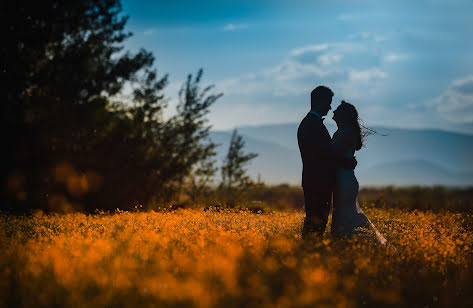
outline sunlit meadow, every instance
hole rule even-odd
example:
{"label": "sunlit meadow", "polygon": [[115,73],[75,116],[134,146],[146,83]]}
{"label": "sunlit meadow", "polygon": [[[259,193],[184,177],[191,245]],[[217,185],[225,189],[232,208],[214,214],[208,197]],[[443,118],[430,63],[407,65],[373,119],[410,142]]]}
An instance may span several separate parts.
{"label": "sunlit meadow", "polygon": [[46,215],[40,212],[27,216],[0,215],[0,304],[4,306],[43,307],[103,307],[107,306],[130,307],[144,306],[157,307],[383,307],[389,306],[436,307],[471,307],[473,303],[473,214],[438,213],[377,208],[364,205],[365,212],[390,244],[386,247],[377,246],[368,239],[334,240],[327,233],[321,242],[304,241],[299,237],[304,213],[298,212],[275,212],[253,213],[243,210],[191,209],[167,210],[88,215],[78,213]]}

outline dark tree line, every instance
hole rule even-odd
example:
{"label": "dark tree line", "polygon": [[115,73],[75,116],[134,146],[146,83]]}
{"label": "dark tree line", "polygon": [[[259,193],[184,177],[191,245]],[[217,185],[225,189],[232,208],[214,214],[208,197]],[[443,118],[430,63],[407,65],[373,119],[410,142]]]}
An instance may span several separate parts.
{"label": "dark tree line", "polygon": [[[2,17],[6,34],[1,48],[3,85],[6,96],[3,100],[1,117],[2,145],[5,155],[2,161],[2,197],[0,209],[18,209],[39,208],[52,210],[79,209],[87,210],[100,209],[131,208],[137,204],[148,204],[172,200],[183,186],[191,181],[194,193],[198,193],[215,173],[213,158],[216,146],[209,138],[209,127],[206,116],[210,106],[223,94],[214,94],[211,87],[201,87],[202,70],[188,77],[179,93],[179,102],[176,115],[164,119],[163,112],[167,106],[163,91],[168,81],[168,75],[159,75],[153,65],[155,59],[151,53],[143,49],[134,54],[124,50],[123,42],[132,35],[124,30],[128,18],[122,15],[119,0],[47,0],[43,1],[20,1],[2,4]],[[121,93],[125,84],[130,84],[133,90],[131,104],[125,104],[117,95]]]}

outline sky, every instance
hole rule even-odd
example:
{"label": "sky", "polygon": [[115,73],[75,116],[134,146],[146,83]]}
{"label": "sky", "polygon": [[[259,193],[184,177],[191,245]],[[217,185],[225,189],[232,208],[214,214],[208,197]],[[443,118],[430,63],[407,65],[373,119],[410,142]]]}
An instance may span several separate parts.
{"label": "sky", "polygon": [[166,90],[171,110],[177,103],[177,92],[188,74],[204,68],[203,84],[215,84],[215,93],[225,93],[211,109],[209,120],[215,130],[228,129],[240,126],[299,122],[310,109],[310,91],[318,85],[326,85],[334,91],[332,112],[343,99],[355,105],[366,125],[411,128],[434,128],[473,134],[473,0],[389,1],[305,1],[251,0],[189,1],[185,0],[159,1],[123,0],[123,12],[130,16],[127,27],[133,34],[124,46],[132,52],[144,47],[156,56],[155,65],[161,75],[168,73],[170,83]]}

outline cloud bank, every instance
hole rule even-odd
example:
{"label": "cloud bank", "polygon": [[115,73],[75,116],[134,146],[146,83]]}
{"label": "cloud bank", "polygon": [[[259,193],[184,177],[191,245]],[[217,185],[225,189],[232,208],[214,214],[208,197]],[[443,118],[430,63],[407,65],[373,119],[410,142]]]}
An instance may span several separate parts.
{"label": "cloud bank", "polygon": [[[387,55],[370,54],[370,48],[365,43],[349,42],[329,42],[304,46],[293,48],[279,64],[235,78],[226,79],[216,84],[227,96],[236,95],[245,95],[249,98],[263,96],[268,100],[272,97],[287,97],[304,95],[308,93],[319,84],[324,84],[333,88],[339,96],[343,96],[355,99],[376,93],[375,89],[390,76],[381,65]],[[362,56],[371,58],[369,63],[363,63],[356,60]],[[382,63],[377,65],[371,63]]]}
{"label": "cloud bank", "polygon": [[473,75],[468,75],[468,76],[452,81],[452,82],[448,89],[437,98],[434,101],[436,109],[440,116],[449,121],[457,123],[473,124]]}

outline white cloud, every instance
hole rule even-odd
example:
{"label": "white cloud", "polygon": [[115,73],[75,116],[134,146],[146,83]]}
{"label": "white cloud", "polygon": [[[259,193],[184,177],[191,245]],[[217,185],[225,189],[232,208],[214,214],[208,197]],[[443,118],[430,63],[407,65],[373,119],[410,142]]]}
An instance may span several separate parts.
{"label": "white cloud", "polygon": [[320,56],[317,59],[320,64],[325,65],[330,65],[339,62],[342,58],[343,56],[339,54],[324,54]]}
{"label": "white cloud", "polygon": [[369,68],[371,69],[363,70],[351,70],[349,74],[349,78],[351,81],[372,82],[378,79],[384,79],[388,76],[386,72],[382,71],[378,68]]}
{"label": "white cloud", "polygon": [[387,54],[383,57],[383,59],[385,62],[395,62],[404,60],[408,58],[409,57],[405,54],[401,53],[396,53],[392,52]]}
{"label": "white cloud", "polygon": [[377,43],[385,41],[390,37],[391,33],[384,34],[380,34],[371,32],[357,32],[349,35],[348,36],[349,39],[358,40],[368,40],[373,41]]}
{"label": "white cloud", "polygon": [[461,93],[463,95],[473,95],[473,75],[469,75],[464,78],[458,79],[453,81],[452,84],[452,89],[457,92]]}
{"label": "white cloud", "polygon": [[153,35],[151,34],[155,33],[156,29],[152,28],[146,30],[142,33],[145,35]]}
{"label": "white cloud", "polygon": [[290,56],[297,57],[309,54],[320,54],[322,51],[327,52],[335,52],[341,54],[357,52],[365,51],[367,50],[366,45],[356,42],[351,42],[345,41],[347,42],[336,42],[319,44],[311,45],[295,48],[290,51]]}
{"label": "white cloud", "polygon": [[345,65],[351,66],[360,61],[353,59],[349,59],[349,57],[358,56],[356,57],[362,56],[366,58],[368,50],[366,44],[361,44],[357,42],[335,42],[331,43],[304,46],[291,50],[289,54],[290,59],[299,63],[306,65],[311,65],[332,66],[344,60]]}
{"label": "white cloud", "polygon": [[313,88],[316,83],[329,80],[333,81],[337,79],[336,76],[342,74],[336,67],[330,68],[323,68],[316,63],[310,65],[301,63],[290,58],[277,65],[263,69],[257,72],[249,74],[239,77],[226,79],[216,83],[219,90],[224,92],[226,96],[229,95],[236,95],[240,96],[245,95],[251,98],[257,96],[270,97],[296,96],[305,94],[309,89]]}
{"label": "white cloud", "polygon": [[243,29],[247,29],[248,27],[248,25],[246,24],[238,24],[228,23],[230,24],[226,24],[223,28],[224,31],[234,31]]}
{"label": "white cloud", "polygon": [[324,50],[326,50],[329,46],[329,44],[320,44],[316,45],[310,45],[298,48],[291,50],[290,55],[294,56],[298,56],[303,54],[310,53],[318,52]]}
{"label": "white cloud", "polygon": [[453,81],[447,90],[434,100],[430,105],[434,105],[441,117],[451,122],[458,123],[469,124],[473,123],[473,75],[470,75]]}

